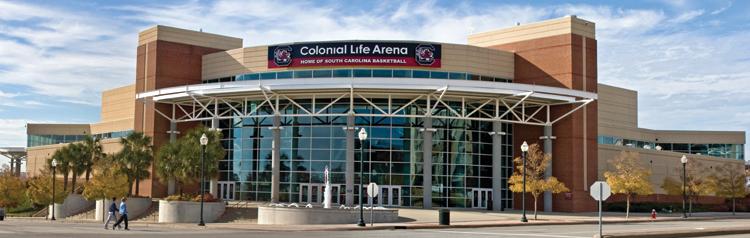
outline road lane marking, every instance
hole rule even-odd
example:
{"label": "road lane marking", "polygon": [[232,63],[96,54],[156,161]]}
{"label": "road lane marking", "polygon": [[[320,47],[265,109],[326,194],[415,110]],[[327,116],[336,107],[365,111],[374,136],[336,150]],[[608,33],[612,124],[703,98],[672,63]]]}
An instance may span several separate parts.
{"label": "road lane marking", "polygon": [[427,232],[434,232],[447,233],[462,234],[479,235],[483,235],[506,236],[519,236],[540,237],[544,237],[565,238],[588,238],[591,236],[570,236],[562,235],[542,234],[538,234],[516,233],[504,233],[506,232],[498,233],[475,232],[452,231],[441,231],[435,230],[437,231],[424,231]]}

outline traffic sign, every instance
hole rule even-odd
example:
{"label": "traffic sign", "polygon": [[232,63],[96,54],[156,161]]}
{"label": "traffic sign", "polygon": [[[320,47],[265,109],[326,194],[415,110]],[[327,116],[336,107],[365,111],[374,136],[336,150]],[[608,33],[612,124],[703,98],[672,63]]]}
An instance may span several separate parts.
{"label": "traffic sign", "polygon": [[599,201],[603,201],[610,197],[611,193],[611,189],[609,185],[606,182],[602,181],[598,181],[591,185],[590,190],[590,194],[595,200]]}
{"label": "traffic sign", "polygon": [[377,197],[379,193],[379,186],[375,183],[370,183],[367,187],[367,194],[371,197]]}

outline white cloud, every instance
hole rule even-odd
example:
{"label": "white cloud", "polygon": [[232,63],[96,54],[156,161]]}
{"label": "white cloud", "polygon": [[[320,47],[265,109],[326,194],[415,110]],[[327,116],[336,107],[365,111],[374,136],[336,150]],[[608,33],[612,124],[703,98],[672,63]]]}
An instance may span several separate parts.
{"label": "white cloud", "polygon": [[670,19],[671,24],[672,23],[684,23],[704,14],[704,9],[699,9],[701,10],[694,10],[686,12],[683,13],[674,18]]}

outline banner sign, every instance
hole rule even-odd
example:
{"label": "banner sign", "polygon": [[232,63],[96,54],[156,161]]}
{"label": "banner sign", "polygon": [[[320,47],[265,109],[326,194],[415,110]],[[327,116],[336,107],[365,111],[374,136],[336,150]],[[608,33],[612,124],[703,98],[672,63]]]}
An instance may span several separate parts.
{"label": "banner sign", "polygon": [[353,41],[346,42],[301,43],[299,44],[268,46],[268,68],[293,67],[326,66],[396,66],[429,67],[439,68],[441,64],[441,44],[423,43]]}

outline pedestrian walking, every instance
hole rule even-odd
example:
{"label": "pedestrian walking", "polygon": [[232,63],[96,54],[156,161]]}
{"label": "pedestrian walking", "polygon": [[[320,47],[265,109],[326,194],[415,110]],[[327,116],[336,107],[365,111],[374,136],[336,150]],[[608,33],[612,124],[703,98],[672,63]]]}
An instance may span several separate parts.
{"label": "pedestrian walking", "polygon": [[[108,209],[108,214],[104,227],[105,230],[108,229],[108,225],[110,222],[111,221],[115,221],[115,223],[117,219],[116,215],[117,209],[116,202],[116,198],[114,197],[113,196],[112,201]],[[113,224],[113,230],[115,226]]]}
{"label": "pedestrian walking", "polygon": [[655,209],[652,209],[651,214],[651,220],[652,222],[656,220],[656,216],[657,214]]}
{"label": "pedestrian walking", "polygon": [[128,225],[128,218],[126,202],[127,199],[124,196],[121,200],[121,202],[119,208],[120,217],[117,222],[113,225],[113,231],[115,226],[119,226],[124,220],[125,230],[129,230]]}

